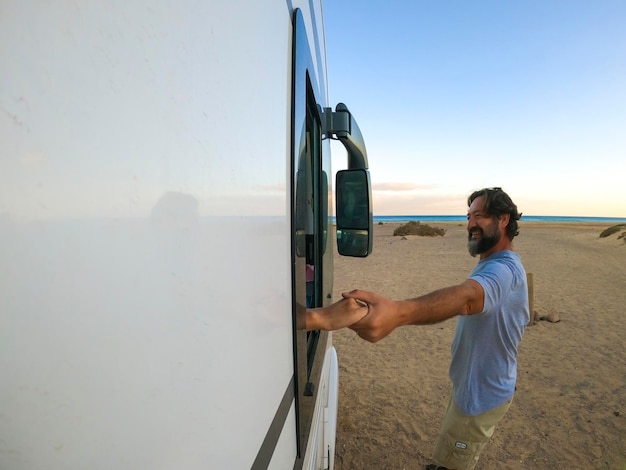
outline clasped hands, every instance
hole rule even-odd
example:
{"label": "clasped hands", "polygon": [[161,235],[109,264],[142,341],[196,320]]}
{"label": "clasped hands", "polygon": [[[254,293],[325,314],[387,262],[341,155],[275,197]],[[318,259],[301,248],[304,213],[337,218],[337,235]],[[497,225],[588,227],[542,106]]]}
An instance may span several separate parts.
{"label": "clasped hands", "polygon": [[392,300],[373,292],[358,290],[342,293],[343,299],[326,307],[306,309],[306,330],[313,330],[319,329],[330,331],[348,327],[353,330],[363,339],[373,343],[378,341],[388,335],[397,325],[397,303]]}

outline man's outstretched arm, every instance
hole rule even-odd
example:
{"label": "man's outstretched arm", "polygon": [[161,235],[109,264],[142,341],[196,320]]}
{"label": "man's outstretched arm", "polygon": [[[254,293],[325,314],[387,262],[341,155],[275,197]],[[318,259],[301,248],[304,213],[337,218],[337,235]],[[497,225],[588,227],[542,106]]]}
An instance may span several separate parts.
{"label": "man's outstretched arm", "polygon": [[346,298],[355,299],[369,304],[369,314],[351,327],[361,337],[371,342],[376,342],[382,339],[399,326],[432,324],[440,322],[458,315],[466,315],[479,313],[483,310],[484,302],[484,292],[481,285],[476,281],[469,279],[461,284],[441,289],[417,298],[398,301],[392,300],[373,292],[357,290],[342,294]]}

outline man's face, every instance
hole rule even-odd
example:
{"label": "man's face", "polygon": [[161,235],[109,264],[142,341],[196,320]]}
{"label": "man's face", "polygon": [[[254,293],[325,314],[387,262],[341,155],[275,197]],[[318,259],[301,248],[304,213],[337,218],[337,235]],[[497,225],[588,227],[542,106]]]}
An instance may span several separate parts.
{"label": "man's face", "polygon": [[471,256],[476,256],[487,252],[497,245],[500,240],[502,235],[496,218],[484,212],[485,197],[479,197],[473,201],[468,211],[468,224],[467,228],[468,232],[468,250]]}

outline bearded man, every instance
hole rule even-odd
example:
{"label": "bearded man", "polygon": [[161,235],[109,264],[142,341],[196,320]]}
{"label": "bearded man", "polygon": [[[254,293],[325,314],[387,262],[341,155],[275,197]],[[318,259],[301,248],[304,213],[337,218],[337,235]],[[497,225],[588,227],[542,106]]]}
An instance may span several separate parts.
{"label": "bearded man", "polygon": [[530,319],[526,274],[518,254],[513,251],[512,239],[518,235],[518,221],[521,216],[511,198],[500,188],[485,188],[469,195],[467,216],[468,250],[472,256],[479,256],[479,261],[467,280],[461,284],[441,289],[413,299],[395,301],[372,292],[357,290],[342,294],[346,298],[352,298],[367,304],[369,313],[350,327],[362,338],[371,342],[379,341],[400,326],[434,324],[459,315],[451,350],[451,361],[449,372],[453,387],[446,415],[433,452],[434,463],[427,466],[427,470],[470,470],[474,468],[481,452],[493,434],[496,426],[508,410],[514,395],[517,372],[517,351],[524,330]]}

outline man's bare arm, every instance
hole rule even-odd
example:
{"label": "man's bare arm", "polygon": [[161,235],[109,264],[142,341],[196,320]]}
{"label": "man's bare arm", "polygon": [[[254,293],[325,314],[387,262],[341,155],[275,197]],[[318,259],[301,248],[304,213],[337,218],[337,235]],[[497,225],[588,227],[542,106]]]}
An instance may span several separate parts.
{"label": "man's bare arm", "polygon": [[398,307],[399,325],[421,325],[438,323],[458,315],[469,315],[479,313],[483,310],[484,302],[484,292],[481,285],[476,281],[469,279],[461,284],[437,290],[417,298],[400,301]]}
{"label": "man's bare arm", "polygon": [[369,304],[369,313],[361,320],[350,327],[366,340],[373,342],[379,341],[393,331],[397,326],[414,325],[423,325],[437,323],[458,315],[466,315],[479,313],[483,310],[484,302],[484,292],[478,281],[468,280],[460,285],[444,288],[414,299],[395,301],[372,292],[357,290],[342,294],[346,298],[356,299]]}

